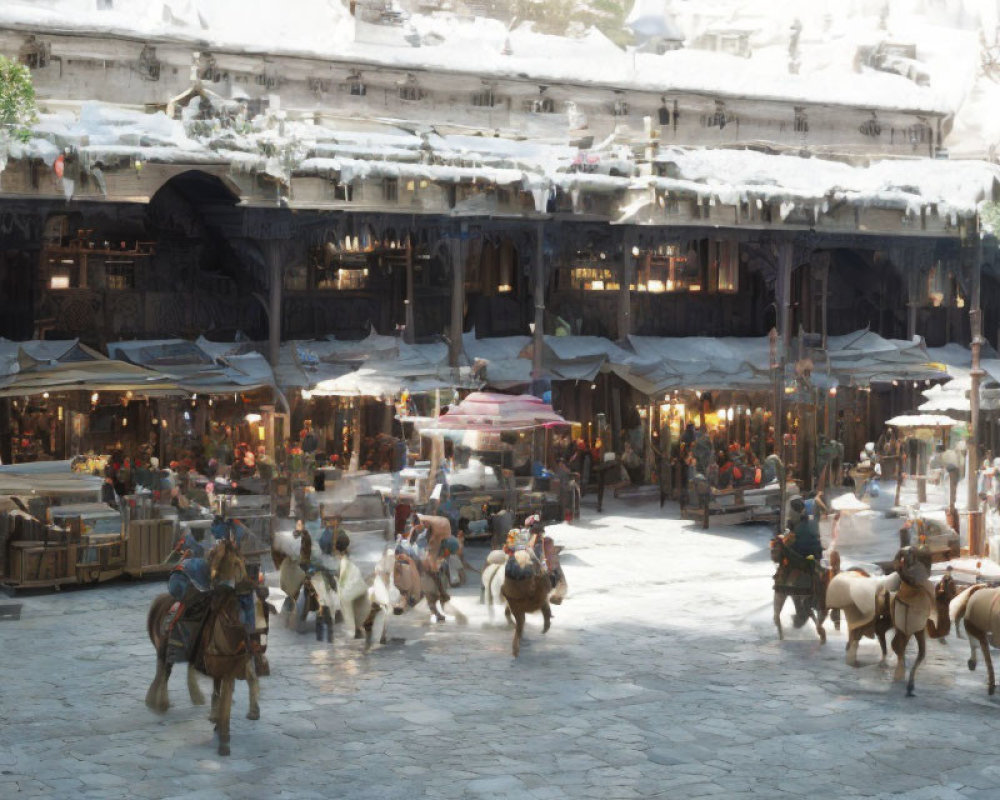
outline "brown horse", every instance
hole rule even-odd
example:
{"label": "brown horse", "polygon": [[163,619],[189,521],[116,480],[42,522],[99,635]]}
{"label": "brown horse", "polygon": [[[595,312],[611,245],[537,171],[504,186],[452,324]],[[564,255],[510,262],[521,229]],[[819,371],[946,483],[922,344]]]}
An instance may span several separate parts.
{"label": "brown horse", "polygon": [[[529,577],[518,579],[505,576],[501,592],[507,604],[505,612],[509,621],[513,617],[515,628],[512,649],[513,657],[518,657],[526,613],[542,612],[543,618],[543,634],[549,630],[552,616],[549,598],[552,588],[550,579],[538,563],[538,569]],[[533,556],[526,550],[520,550],[514,554],[513,559],[522,570],[530,569]]]}
{"label": "brown horse", "polygon": [[[828,612],[826,600],[827,589],[832,578],[839,572],[840,564],[839,554],[833,550],[830,555],[831,568],[823,568],[818,564],[811,563],[788,545],[783,537],[777,536],[771,540],[770,551],[772,561],[779,565],[774,577],[773,619],[780,639],[784,639],[780,614],[788,597],[792,597],[795,610],[793,621],[795,628],[801,628],[807,620],[812,619],[822,644],[826,642],[826,633],[823,624]],[[835,619],[835,626],[839,629],[839,614]]]}
{"label": "brown horse", "polygon": [[969,636],[970,657],[967,663],[970,671],[975,670],[977,663],[976,643],[981,648],[987,669],[987,688],[989,696],[995,694],[996,684],[989,644],[1000,642],[1000,588],[992,587],[985,584],[977,584],[970,587],[957,596],[951,606],[951,617],[957,626],[960,621],[964,621],[964,627]]}
{"label": "brown horse", "polygon": [[[209,607],[188,672],[188,687],[192,702],[198,706],[205,702],[194,675],[195,669],[213,678],[212,710],[209,719],[215,723],[219,736],[219,755],[230,755],[230,714],[235,679],[247,680],[249,686],[251,707],[248,719],[259,719],[259,688],[251,654],[250,638],[240,617],[239,601],[234,587],[245,588],[249,583],[245,566],[234,543],[227,539],[217,544],[208,557],[212,589],[208,600]],[[146,705],[160,714],[169,708],[167,686],[172,666],[167,660],[167,638],[164,621],[175,599],[170,594],[161,594],[153,600],[147,619],[147,632],[156,650],[157,662],[156,674],[146,696]]]}

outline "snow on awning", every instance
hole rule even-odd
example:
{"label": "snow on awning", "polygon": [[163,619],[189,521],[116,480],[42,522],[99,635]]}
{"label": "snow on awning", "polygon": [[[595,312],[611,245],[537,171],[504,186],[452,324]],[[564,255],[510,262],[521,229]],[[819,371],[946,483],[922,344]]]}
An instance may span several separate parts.
{"label": "snow on awning", "polygon": [[39,365],[94,360],[105,360],[104,356],[79,342],[79,339],[14,341],[0,337],[0,376],[7,376]]}
{"label": "snow on awning", "polygon": [[0,396],[38,395],[47,392],[70,391],[130,391],[148,396],[176,394],[182,394],[183,390],[177,383],[161,373],[122,361],[103,359],[100,360],[40,365],[0,379]]}
{"label": "snow on awning", "polygon": [[275,385],[273,371],[265,358],[255,351],[215,358],[196,342],[178,339],[165,340],[140,340],[109,343],[108,348],[109,354],[158,372],[174,382],[185,391],[193,393],[220,394],[250,391]]}
{"label": "snow on awning", "polygon": [[887,420],[885,424],[891,426],[902,428],[931,428],[952,427],[961,423],[950,417],[939,414],[912,414],[910,415],[900,415]]}
{"label": "snow on awning", "polygon": [[702,197],[714,197],[730,206],[756,199],[817,204],[818,210],[826,212],[828,205],[845,201],[855,205],[899,208],[918,215],[925,206],[935,205],[940,215],[972,215],[993,198],[995,187],[1000,178],[1000,166],[981,161],[961,161],[926,159],[903,159],[875,161],[864,168],[822,158],[764,154],[751,150],[667,147],[654,159],[668,175],[636,180],[636,189],[643,185],[669,192],[690,193]]}
{"label": "snow on awning", "polygon": [[525,430],[553,425],[569,425],[567,421],[553,409],[551,405],[532,395],[508,395],[483,392],[474,392],[437,419],[433,426],[425,427],[424,430],[457,431]]}

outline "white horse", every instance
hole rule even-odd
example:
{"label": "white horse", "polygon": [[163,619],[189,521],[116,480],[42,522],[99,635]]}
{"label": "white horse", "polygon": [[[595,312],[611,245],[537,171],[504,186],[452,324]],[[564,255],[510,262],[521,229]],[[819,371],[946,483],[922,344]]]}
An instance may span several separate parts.
{"label": "white horse", "polygon": [[506,613],[506,602],[501,593],[505,576],[506,554],[501,550],[495,550],[489,553],[481,573],[481,602],[487,605],[489,616],[492,621],[494,614],[494,605],[503,607]]}
{"label": "white horse", "polygon": [[365,649],[369,649],[375,640],[384,645],[388,642],[387,621],[389,616],[398,603],[400,595],[393,582],[394,551],[391,547],[385,550],[375,566],[375,570],[367,590],[368,604],[367,614],[363,622]]}
{"label": "white horse", "polygon": [[[301,542],[293,537],[290,532],[280,532],[275,535],[272,546],[273,554],[284,556],[279,567],[279,586],[286,597],[282,610],[288,612],[287,626],[300,633],[304,632],[310,604],[309,592],[301,591],[307,578],[299,563]],[[325,626],[328,641],[332,641],[332,626],[341,605],[340,597],[334,582],[327,576],[337,573],[338,568],[334,558],[323,554],[313,556],[327,572],[320,571],[312,574],[309,579],[319,607],[317,614],[317,636]]]}

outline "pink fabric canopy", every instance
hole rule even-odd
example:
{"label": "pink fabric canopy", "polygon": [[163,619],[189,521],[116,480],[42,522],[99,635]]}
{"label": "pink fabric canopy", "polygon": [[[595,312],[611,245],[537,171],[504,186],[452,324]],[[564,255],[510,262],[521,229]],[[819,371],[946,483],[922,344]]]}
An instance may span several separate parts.
{"label": "pink fabric canopy", "polygon": [[438,418],[436,428],[448,430],[470,430],[479,431],[527,429],[552,425],[569,425],[567,421],[553,410],[552,406],[531,395],[508,395],[475,391],[460,403]]}

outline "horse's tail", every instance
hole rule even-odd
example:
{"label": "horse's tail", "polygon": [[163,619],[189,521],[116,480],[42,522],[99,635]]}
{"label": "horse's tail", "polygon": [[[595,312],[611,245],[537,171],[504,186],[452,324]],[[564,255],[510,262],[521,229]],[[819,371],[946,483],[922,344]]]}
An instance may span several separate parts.
{"label": "horse's tail", "polygon": [[987,588],[985,584],[976,584],[963,591],[952,600],[949,605],[949,615],[955,628],[956,636],[962,639],[961,628],[958,623],[963,620],[967,611],[970,598],[980,589]]}
{"label": "horse's tail", "polygon": [[158,651],[164,638],[161,632],[161,624],[163,619],[173,603],[174,599],[172,595],[164,593],[156,596],[151,604],[147,617],[147,633],[152,644]]}

